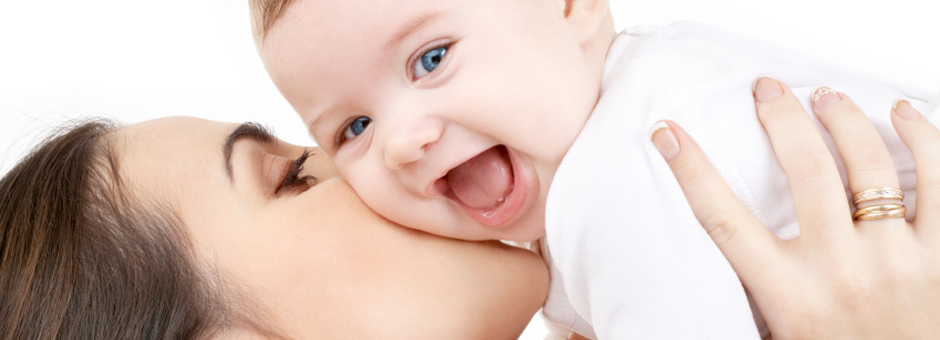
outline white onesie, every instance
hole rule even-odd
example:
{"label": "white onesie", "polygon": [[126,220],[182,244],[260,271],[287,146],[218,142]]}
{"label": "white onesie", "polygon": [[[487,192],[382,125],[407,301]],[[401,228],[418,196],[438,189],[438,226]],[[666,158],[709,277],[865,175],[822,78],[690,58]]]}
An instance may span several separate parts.
{"label": "white onesie", "polygon": [[[549,263],[553,282],[542,314],[547,320],[594,339],[757,339],[759,335],[746,295],[734,271],[695,219],[670,169],[649,139],[648,128],[663,118],[678,122],[699,144],[744,204],[779,237],[789,240],[800,235],[788,182],[773,153],[768,139],[757,118],[750,84],[761,75],[769,75],[789,85],[821,131],[833,154],[837,155],[831,139],[812,113],[810,95],[820,85],[848,94],[870,118],[888,146],[896,166],[910,217],[914,215],[915,177],[912,155],[899,139],[890,122],[890,108],[895,98],[905,98],[937,125],[940,95],[863,77],[785,49],[703,25],[679,22],[666,27],[635,27],[620,34],[609,50],[599,103],[558,169],[547,198],[546,237],[542,241],[543,255]],[[835,157],[844,179],[844,165]]]}

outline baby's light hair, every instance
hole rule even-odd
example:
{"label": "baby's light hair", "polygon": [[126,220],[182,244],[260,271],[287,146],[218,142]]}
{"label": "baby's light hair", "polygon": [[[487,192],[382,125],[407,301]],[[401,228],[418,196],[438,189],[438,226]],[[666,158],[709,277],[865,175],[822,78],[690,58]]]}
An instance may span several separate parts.
{"label": "baby's light hair", "polygon": [[293,0],[249,0],[249,11],[253,34],[255,37],[256,43],[260,44],[268,32],[293,2]]}

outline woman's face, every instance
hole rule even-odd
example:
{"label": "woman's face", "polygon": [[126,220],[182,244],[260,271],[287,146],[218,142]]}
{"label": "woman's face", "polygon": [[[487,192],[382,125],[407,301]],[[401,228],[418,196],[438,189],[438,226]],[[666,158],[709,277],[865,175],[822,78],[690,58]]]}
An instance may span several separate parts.
{"label": "woman's face", "polygon": [[[175,205],[189,232],[198,256],[218,267],[227,281],[233,282],[261,305],[268,319],[288,336],[299,338],[515,339],[542,303],[547,293],[548,269],[536,254],[497,243],[466,242],[443,238],[404,228],[380,217],[362,203],[346,182],[339,178],[325,154],[312,147],[298,179],[308,175],[318,178],[318,184],[305,185],[303,180],[284,186],[283,180],[305,148],[266,138],[262,132],[232,124],[177,117],[149,121],[120,129],[114,133],[122,176],[137,197],[152,198]],[[230,152],[226,152],[227,141],[232,141]]]}

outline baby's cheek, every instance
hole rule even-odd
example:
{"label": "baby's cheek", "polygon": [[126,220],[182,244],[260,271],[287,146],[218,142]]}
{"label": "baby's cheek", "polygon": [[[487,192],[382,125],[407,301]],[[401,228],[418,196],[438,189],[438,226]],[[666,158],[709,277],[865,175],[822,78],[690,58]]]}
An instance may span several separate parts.
{"label": "baby's cheek", "polygon": [[312,155],[305,166],[305,168],[309,169],[313,176],[320,180],[320,182],[340,176],[339,171],[329,156],[321,148],[313,148],[311,152]]}

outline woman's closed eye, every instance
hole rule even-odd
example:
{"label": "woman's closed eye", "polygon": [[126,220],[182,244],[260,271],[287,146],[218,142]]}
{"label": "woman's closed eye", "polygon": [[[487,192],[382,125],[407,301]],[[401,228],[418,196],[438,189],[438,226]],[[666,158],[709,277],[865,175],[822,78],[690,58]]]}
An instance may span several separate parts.
{"label": "woman's closed eye", "polygon": [[445,45],[439,45],[426,51],[412,61],[412,72],[413,80],[417,80],[429,74],[437,69],[445,59],[447,53],[450,48],[450,44]]}
{"label": "woman's closed eye", "polygon": [[335,143],[336,147],[342,146],[346,141],[354,138],[362,134],[371,123],[372,119],[366,116],[360,116],[348,122],[337,136]]}
{"label": "woman's closed eye", "polygon": [[280,185],[276,191],[276,195],[282,194],[288,191],[299,190],[305,190],[318,183],[319,181],[316,177],[308,175],[300,176],[304,169],[303,165],[312,154],[307,150],[304,150],[303,154],[295,160],[291,162],[290,166],[284,175]]}

